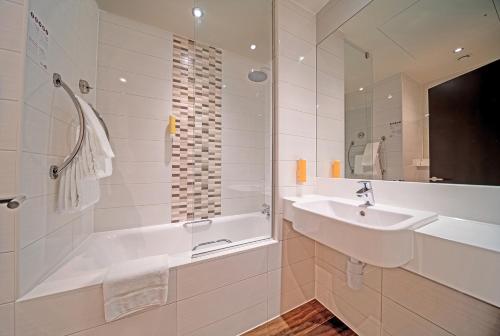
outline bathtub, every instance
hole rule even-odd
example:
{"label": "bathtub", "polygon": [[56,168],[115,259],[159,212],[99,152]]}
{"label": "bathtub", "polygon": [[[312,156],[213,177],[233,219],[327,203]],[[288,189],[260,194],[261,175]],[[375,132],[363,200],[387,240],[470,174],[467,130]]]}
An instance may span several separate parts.
{"label": "bathtub", "polygon": [[168,254],[170,268],[174,268],[184,265],[269,244],[275,241],[271,239],[271,218],[260,213],[249,213],[240,215],[228,216],[205,220],[167,224],[95,233],[91,234],[82,244],[64,259],[48,277],[20,299],[21,301],[91,286],[101,284],[107,270],[112,264],[134,259],[163,254]]}

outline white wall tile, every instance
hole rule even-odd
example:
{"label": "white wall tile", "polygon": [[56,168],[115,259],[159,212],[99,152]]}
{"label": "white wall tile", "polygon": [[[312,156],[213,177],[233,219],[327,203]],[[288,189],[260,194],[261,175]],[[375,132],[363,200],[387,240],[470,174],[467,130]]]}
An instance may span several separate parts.
{"label": "white wall tile", "polygon": [[197,329],[228,317],[235,312],[241,311],[260,303],[266,301],[267,274],[262,274],[215,290],[210,292],[187,299],[178,302],[178,330],[181,335],[194,331]]}
{"label": "white wall tile", "polygon": [[0,305],[0,336],[14,336],[15,331],[14,322],[14,305],[15,304],[11,303],[10,304],[6,304]]}
{"label": "white wall tile", "polygon": [[227,318],[220,320],[186,335],[193,336],[203,336],[207,335],[228,336],[238,335],[248,330],[252,329],[268,320],[267,313],[267,302],[263,302],[235,314]]}
{"label": "white wall tile", "polygon": [[113,185],[107,184],[101,185],[101,198],[96,207],[99,209],[105,208],[147,205],[162,204],[169,204],[171,197],[171,183],[150,183],[148,184],[121,184]]}
{"label": "white wall tile", "polygon": [[314,15],[300,7],[291,1],[287,0],[280,0],[277,4],[278,26],[285,30],[308,42],[315,44],[316,40],[316,24]]}
{"label": "white wall tile", "polygon": [[390,335],[397,336],[445,336],[451,336],[452,334],[448,332],[418,315],[408,310],[389,299],[385,297],[382,297],[382,328],[390,333]]}
{"label": "white wall tile", "polygon": [[[181,267],[178,271],[178,297],[180,300],[197,295],[218,288],[267,272],[267,248],[261,248],[253,251],[237,254],[228,257]],[[203,282],[198,281],[203,278]]]}
{"label": "white wall tile", "polygon": [[112,335],[129,336],[143,335],[156,336],[177,336],[177,317],[176,304],[174,303],[160,307],[151,309],[145,312],[133,315],[129,317],[105,324],[101,326],[79,332],[72,335],[79,336],[108,336]]}
{"label": "white wall tile", "polygon": [[130,228],[144,226],[164,224],[170,223],[171,213],[171,204],[161,204],[159,205],[154,205],[136,206],[113,208],[95,209],[95,219],[94,228],[96,232]]}
{"label": "white wall tile", "polygon": [[0,253],[6,252],[10,252],[14,250],[15,242],[15,216],[14,212],[4,208],[0,210],[0,223],[2,223],[0,226]]}
{"label": "white wall tile", "polygon": [[0,149],[9,150],[14,150],[17,148],[17,144],[18,128],[20,112],[20,103],[16,101],[0,100]]}
{"label": "white wall tile", "polygon": [[15,299],[15,262],[15,257],[13,252],[6,253],[0,253],[0,304],[11,302]]}
{"label": "white wall tile", "polygon": [[0,68],[0,99],[6,99],[17,100],[20,98],[21,80],[19,73],[21,69],[21,65],[22,59],[20,53],[12,51],[4,50],[0,49],[0,64],[3,64]]}
{"label": "white wall tile", "polygon": [[59,262],[73,249],[73,227],[70,223],[29,245],[20,251],[19,260],[19,291],[22,295],[26,293],[35,286],[40,279],[44,276]]}
{"label": "white wall tile", "polygon": [[500,309],[468,296],[415,274],[401,269],[383,269],[383,292],[385,296],[455,335],[468,335],[472,334],[493,335],[497,330],[497,324],[500,317]]}

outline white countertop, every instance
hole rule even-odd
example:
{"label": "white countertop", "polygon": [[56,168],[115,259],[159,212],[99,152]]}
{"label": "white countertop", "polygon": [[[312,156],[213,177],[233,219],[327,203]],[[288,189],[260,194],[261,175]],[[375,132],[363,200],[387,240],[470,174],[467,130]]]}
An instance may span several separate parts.
{"label": "white countertop", "polygon": [[477,247],[500,253],[500,225],[456,218],[443,216],[439,216],[438,220],[424,226],[416,231],[418,233],[436,237],[443,239]]}

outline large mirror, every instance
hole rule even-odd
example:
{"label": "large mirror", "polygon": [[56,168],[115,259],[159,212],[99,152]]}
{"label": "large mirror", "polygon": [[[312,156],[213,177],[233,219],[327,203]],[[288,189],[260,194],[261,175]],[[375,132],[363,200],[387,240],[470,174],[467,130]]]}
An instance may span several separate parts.
{"label": "large mirror", "polygon": [[500,0],[373,0],[365,8],[317,45],[317,134],[318,176],[466,184],[500,185]]}

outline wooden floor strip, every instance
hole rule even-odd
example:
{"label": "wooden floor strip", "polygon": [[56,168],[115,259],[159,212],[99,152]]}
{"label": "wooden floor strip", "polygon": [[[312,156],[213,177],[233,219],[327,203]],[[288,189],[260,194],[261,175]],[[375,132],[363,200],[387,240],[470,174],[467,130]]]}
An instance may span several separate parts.
{"label": "wooden floor strip", "polygon": [[320,336],[355,336],[356,334],[352,331],[329,311],[316,300],[313,300],[288,312],[279,317],[272,320],[242,335],[245,336]]}

